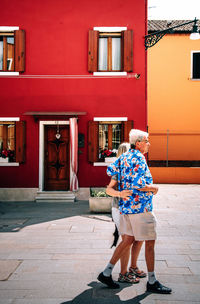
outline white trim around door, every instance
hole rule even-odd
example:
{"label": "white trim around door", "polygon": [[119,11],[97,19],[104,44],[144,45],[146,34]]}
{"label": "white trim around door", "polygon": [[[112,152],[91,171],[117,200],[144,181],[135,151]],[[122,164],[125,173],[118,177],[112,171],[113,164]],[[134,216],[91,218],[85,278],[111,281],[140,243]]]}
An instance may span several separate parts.
{"label": "white trim around door", "polygon": [[[40,121],[39,128],[39,191],[44,191],[44,126],[47,125],[69,125],[69,121],[60,121],[54,120],[56,121]],[[71,172],[71,167],[70,169],[70,174]]]}

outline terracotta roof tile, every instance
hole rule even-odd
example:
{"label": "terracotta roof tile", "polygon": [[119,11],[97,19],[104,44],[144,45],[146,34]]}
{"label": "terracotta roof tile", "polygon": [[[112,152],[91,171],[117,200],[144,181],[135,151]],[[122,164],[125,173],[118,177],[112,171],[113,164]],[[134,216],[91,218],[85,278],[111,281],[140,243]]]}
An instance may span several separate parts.
{"label": "terracotta roof tile", "polygon": [[[176,26],[180,24],[185,23],[190,21],[192,20],[148,20],[148,31],[149,33],[159,31],[164,30],[171,27]],[[191,31],[193,27],[194,23],[190,23],[192,24],[188,24],[175,29],[174,30],[175,33],[184,33],[191,32]],[[199,30],[200,28],[200,22],[198,19],[197,23]]]}

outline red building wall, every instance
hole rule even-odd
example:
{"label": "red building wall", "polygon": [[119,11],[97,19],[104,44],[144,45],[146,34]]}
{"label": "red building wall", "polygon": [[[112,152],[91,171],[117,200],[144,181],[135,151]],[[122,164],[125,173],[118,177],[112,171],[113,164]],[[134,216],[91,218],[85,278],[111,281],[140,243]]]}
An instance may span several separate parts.
{"label": "red building wall", "polygon": [[[29,0],[23,1],[13,0],[9,2],[2,0],[1,5],[1,26],[17,26],[25,30],[26,36],[25,51],[26,49],[25,72],[15,77],[0,77],[1,107],[1,117],[19,117],[26,122],[26,162],[18,167],[0,167],[0,187],[38,187],[39,171],[39,124],[34,121],[33,117],[24,115],[25,112],[36,111],[58,112],[63,111],[83,111],[88,113],[84,116],[80,116],[78,122],[79,132],[85,134],[85,147],[80,149],[83,153],[79,155],[79,171],[78,175],[80,187],[103,186],[108,182],[105,171],[107,167],[95,167],[87,161],[87,131],[88,121],[96,117],[126,117],[130,120],[134,120],[134,128],[146,130],[146,56],[144,46],[144,36],[146,32],[146,0],[103,0],[99,1],[89,0],[79,0],[75,1],[61,0],[54,1],[50,0]],[[141,75],[140,79],[133,78],[133,73],[128,73],[128,77],[108,77],[100,78],[92,76],[87,70],[88,54],[88,30],[95,26],[125,26],[129,29],[133,29],[133,72]],[[71,75],[80,75],[75,78]]]}

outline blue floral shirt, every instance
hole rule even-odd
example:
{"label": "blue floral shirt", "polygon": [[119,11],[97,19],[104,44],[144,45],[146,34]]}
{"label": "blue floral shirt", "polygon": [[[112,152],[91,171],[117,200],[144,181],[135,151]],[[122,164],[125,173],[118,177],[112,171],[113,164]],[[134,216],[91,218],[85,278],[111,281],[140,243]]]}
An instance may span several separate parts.
{"label": "blue floral shirt", "polygon": [[124,199],[120,198],[119,203],[119,209],[122,214],[128,214],[149,212],[153,210],[152,200],[153,196],[152,192],[143,192],[136,189],[140,188],[144,188],[146,184],[152,184],[153,182],[152,176],[146,162],[144,155],[139,151],[131,148],[128,152],[124,153],[113,163],[107,168],[107,174],[112,177],[112,176],[117,175],[118,177],[118,191],[127,190],[132,190],[132,195],[128,199]]}

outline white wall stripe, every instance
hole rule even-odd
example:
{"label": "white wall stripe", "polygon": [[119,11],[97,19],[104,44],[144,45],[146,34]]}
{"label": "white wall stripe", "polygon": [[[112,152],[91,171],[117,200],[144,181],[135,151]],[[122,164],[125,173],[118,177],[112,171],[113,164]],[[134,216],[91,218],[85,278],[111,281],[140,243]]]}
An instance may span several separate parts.
{"label": "white wall stripe", "polygon": [[137,73],[121,73],[121,72],[117,75],[112,75],[112,73],[110,71],[108,74],[100,73],[93,75],[94,74],[90,75],[25,75],[19,74],[12,75],[12,73],[11,72],[7,72],[7,74],[1,74],[0,72],[0,78],[6,77],[7,78],[19,78],[37,79],[88,79],[111,78],[115,77],[116,78],[125,78],[129,79],[132,78],[136,78]]}

